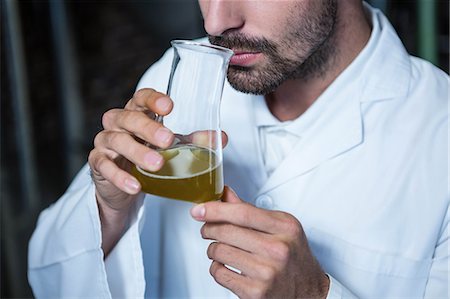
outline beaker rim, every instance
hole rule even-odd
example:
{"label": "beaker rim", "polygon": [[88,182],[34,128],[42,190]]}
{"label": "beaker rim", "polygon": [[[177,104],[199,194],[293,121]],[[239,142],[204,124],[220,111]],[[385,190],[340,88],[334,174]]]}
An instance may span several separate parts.
{"label": "beaker rim", "polygon": [[235,54],[234,53],[231,49],[220,46],[205,43],[192,40],[187,40],[177,39],[171,41],[171,45],[173,46],[177,45],[186,46],[198,46],[203,47],[209,49],[216,50],[220,52],[225,53],[231,56]]}

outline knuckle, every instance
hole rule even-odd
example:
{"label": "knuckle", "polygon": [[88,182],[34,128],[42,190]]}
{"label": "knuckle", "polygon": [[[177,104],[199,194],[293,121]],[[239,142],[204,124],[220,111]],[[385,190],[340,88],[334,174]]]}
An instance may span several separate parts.
{"label": "knuckle", "polygon": [[207,251],[207,255],[209,259],[213,259],[217,256],[218,244],[219,243],[213,242],[208,247]]}
{"label": "knuckle", "polygon": [[120,184],[119,183],[123,180],[122,177],[122,173],[119,171],[114,171],[114,172],[111,176],[111,180],[116,186]]}
{"label": "knuckle", "polygon": [[210,274],[215,278],[217,282],[217,277],[221,276],[220,275],[219,270],[220,272],[219,268],[220,270],[219,264],[215,262],[212,262],[209,270]]}
{"label": "knuckle", "polygon": [[106,143],[107,147],[111,149],[112,148],[116,146],[121,143],[121,134],[116,133],[112,132],[108,133],[103,134],[105,135]]}
{"label": "knuckle", "polygon": [[138,98],[146,97],[146,96],[150,95],[155,92],[155,90],[151,88],[143,88],[136,91],[133,97]]}
{"label": "knuckle", "polygon": [[233,235],[235,230],[235,229],[234,225],[230,224],[218,224],[214,229],[214,237],[218,239],[216,240],[223,240],[226,236]]}
{"label": "knuckle", "polygon": [[301,224],[295,217],[290,214],[283,212],[282,211],[283,216],[281,220],[281,223],[283,231],[286,235],[297,238],[298,237],[303,234],[303,230]]}
{"label": "knuckle", "polygon": [[250,206],[247,204],[241,204],[242,208],[240,210],[241,216],[241,220],[244,225],[247,224],[251,223],[252,213],[249,208]]}
{"label": "knuckle", "polygon": [[133,106],[133,98],[132,98],[128,100],[125,106],[125,108],[129,108]]}
{"label": "knuckle", "polygon": [[209,238],[214,239],[220,241],[226,236],[232,234],[234,230],[234,226],[230,224],[214,224],[208,223],[210,224],[204,224],[201,229],[201,233],[203,238],[207,239]]}
{"label": "knuckle", "polygon": [[94,147],[96,148],[101,146],[103,137],[104,131],[102,131],[98,133],[94,138]]}
{"label": "knuckle", "polygon": [[250,288],[249,291],[250,298],[260,299],[261,298],[265,298],[266,290],[264,287],[260,286],[254,286]]}
{"label": "knuckle", "polygon": [[271,257],[280,262],[283,264],[287,262],[288,262],[290,254],[290,246],[286,243],[282,241],[275,241],[277,242],[272,242],[267,248],[269,253]]}
{"label": "knuckle", "polygon": [[91,167],[92,168],[94,166],[95,158],[97,154],[98,153],[96,149],[95,148],[91,150],[88,157],[88,163]]}
{"label": "knuckle", "polygon": [[276,275],[277,272],[275,268],[271,266],[265,265],[264,266],[260,266],[260,268],[258,272],[264,282],[265,281],[271,283],[274,279]]}
{"label": "knuckle", "polygon": [[137,163],[142,164],[142,167],[146,168],[145,167],[143,160],[144,154],[140,149],[141,148],[137,147],[133,144],[133,140],[129,139],[129,135],[125,135],[124,137],[124,141],[127,145],[124,151],[121,155],[125,157],[126,159],[130,161],[134,161]]}
{"label": "knuckle", "polygon": [[110,141],[111,135],[114,135],[114,131],[103,130],[98,133],[97,134],[94,138],[94,147],[98,149],[105,148],[110,144]]}
{"label": "knuckle", "polygon": [[221,267],[217,266],[213,276],[214,277],[216,281],[222,284],[225,282],[228,282],[230,279],[226,269],[224,268],[226,267]]}
{"label": "knuckle", "polygon": [[283,242],[277,242],[278,245],[274,247],[274,249],[275,257],[280,261],[284,263],[285,263],[289,260],[290,252],[290,247],[287,243]]}
{"label": "knuckle", "polygon": [[208,233],[209,229],[208,224],[204,224],[201,228],[200,231],[202,238],[206,238],[208,237]]}
{"label": "knuckle", "polygon": [[154,138],[154,135],[158,128],[162,127],[162,125],[160,125],[149,119],[147,120],[143,126],[143,131],[148,133],[151,134],[152,138]]}
{"label": "knuckle", "polygon": [[303,231],[300,224],[297,220],[294,219],[294,220],[287,224],[287,231],[291,237],[298,238],[303,232]]}
{"label": "knuckle", "polygon": [[222,237],[224,233],[224,230],[226,230],[226,224],[216,224],[212,226],[210,230],[210,235],[211,235],[215,238],[219,240],[222,240]]}
{"label": "knuckle", "polygon": [[107,160],[107,158],[105,156],[101,155],[97,155],[94,160],[94,164],[96,165],[96,169],[100,171],[102,164],[104,164]]}
{"label": "knuckle", "polygon": [[102,170],[101,172],[102,165],[105,161],[106,159],[104,156],[96,154],[92,154],[90,157],[90,164],[91,168],[95,173],[100,174],[101,174]]}
{"label": "knuckle", "polygon": [[107,111],[102,115],[102,124],[103,128],[110,128],[111,126],[112,121],[117,110],[118,109],[111,109]]}
{"label": "knuckle", "polygon": [[135,116],[135,112],[131,110],[125,110],[121,112],[119,117],[118,118],[122,124],[132,123],[133,119]]}

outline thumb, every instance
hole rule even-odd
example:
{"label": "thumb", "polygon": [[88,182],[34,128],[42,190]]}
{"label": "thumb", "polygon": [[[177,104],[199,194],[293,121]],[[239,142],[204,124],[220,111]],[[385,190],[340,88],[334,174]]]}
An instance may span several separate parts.
{"label": "thumb", "polygon": [[222,198],[221,197],[222,202],[235,203],[241,203],[243,202],[237,195],[233,189],[227,186],[225,186],[224,191]]}

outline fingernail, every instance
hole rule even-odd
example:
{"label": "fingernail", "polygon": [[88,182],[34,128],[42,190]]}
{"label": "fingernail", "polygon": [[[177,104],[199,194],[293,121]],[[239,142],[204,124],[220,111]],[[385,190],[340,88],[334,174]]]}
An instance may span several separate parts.
{"label": "fingernail", "polygon": [[203,204],[197,204],[199,205],[195,205],[191,210],[191,216],[197,220],[203,220],[206,212],[205,205]]}
{"label": "fingernail", "polygon": [[171,131],[166,128],[162,127],[157,130],[155,134],[155,138],[163,145],[167,145],[169,144],[171,140],[173,135]]}
{"label": "fingernail", "polygon": [[126,179],[125,182],[125,186],[129,193],[135,193],[139,190],[140,186],[139,182],[137,180],[133,179]]}
{"label": "fingernail", "polygon": [[147,169],[150,170],[154,171],[159,170],[161,163],[162,165],[163,158],[162,156],[154,152],[149,152],[145,154],[144,159],[145,164]]}
{"label": "fingernail", "polygon": [[160,97],[162,98],[158,98],[155,103],[156,107],[161,111],[164,112],[168,110],[171,104],[171,101],[166,97]]}

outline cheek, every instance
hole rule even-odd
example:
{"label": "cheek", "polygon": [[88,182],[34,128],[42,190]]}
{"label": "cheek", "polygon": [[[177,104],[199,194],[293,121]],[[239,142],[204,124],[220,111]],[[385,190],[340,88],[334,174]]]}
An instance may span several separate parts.
{"label": "cheek", "polygon": [[249,32],[255,32],[258,36],[263,36],[269,40],[277,43],[281,42],[286,33],[291,31],[300,22],[306,8],[307,8],[306,1],[287,1],[284,0],[280,1],[250,1],[252,4],[251,14],[247,14],[247,20],[246,24],[248,25]]}

